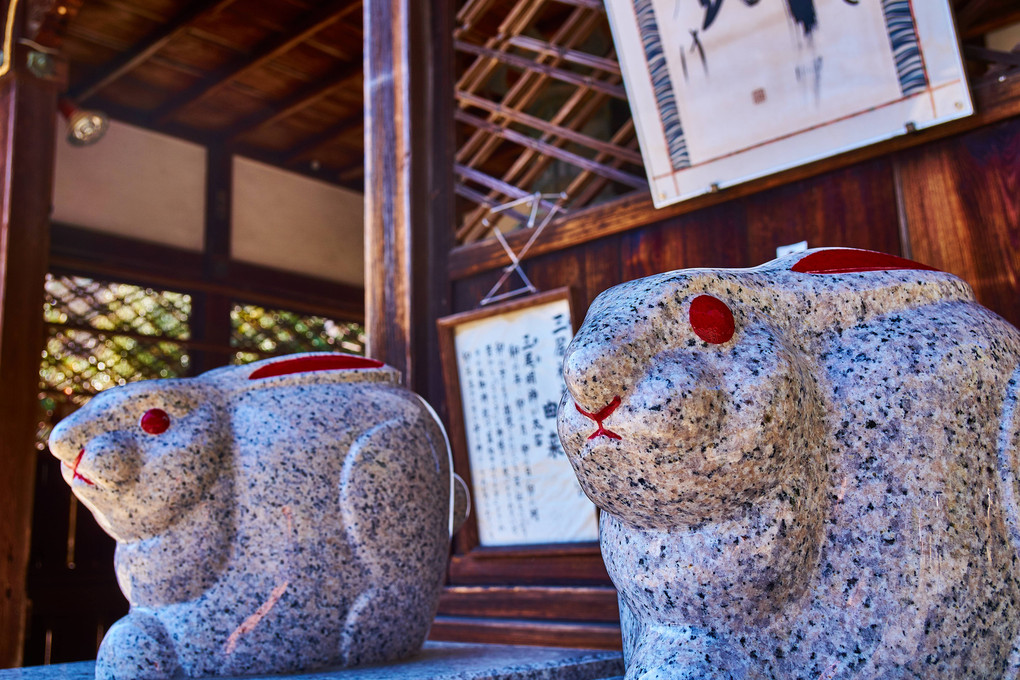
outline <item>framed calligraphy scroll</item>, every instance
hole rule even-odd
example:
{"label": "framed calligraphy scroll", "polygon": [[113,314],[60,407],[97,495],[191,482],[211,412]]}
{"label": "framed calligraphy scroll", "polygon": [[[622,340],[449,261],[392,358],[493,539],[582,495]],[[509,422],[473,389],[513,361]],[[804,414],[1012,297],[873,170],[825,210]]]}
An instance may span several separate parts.
{"label": "framed calligraphy scroll", "polygon": [[969,114],[973,111],[948,0],[776,0],[605,0],[655,205],[659,207]]}
{"label": "framed calligraphy scroll", "polygon": [[574,310],[569,289],[563,288],[523,299],[440,319],[438,323],[456,469],[471,485],[473,520],[468,528],[473,535],[472,547],[487,548],[592,542],[598,537],[595,507],[582,492],[558,439],[555,416],[564,388],[561,364],[574,330]]}

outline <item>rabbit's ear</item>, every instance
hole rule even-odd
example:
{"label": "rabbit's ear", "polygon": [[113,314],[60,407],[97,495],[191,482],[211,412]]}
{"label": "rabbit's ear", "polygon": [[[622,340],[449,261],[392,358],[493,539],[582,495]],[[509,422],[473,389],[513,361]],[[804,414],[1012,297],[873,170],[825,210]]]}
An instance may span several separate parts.
{"label": "rabbit's ear", "polygon": [[380,361],[362,356],[320,352],[289,355],[271,358],[245,365],[219,368],[192,379],[222,392],[237,395],[251,391],[301,385],[314,385],[370,382],[400,385],[402,381],[398,371]]}

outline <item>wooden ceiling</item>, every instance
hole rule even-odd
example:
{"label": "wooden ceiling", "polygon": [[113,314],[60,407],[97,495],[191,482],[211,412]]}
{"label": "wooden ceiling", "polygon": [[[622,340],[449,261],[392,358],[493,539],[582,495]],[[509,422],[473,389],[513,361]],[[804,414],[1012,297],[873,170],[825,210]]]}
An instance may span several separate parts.
{"label": "wooden ceiling", "polygon": [[223,145],[237,153],[361,191],[363,183],[362,1],[358,0],[84,0],[60,26],[60,49],[69,61],[69,96],[83,107],[102,110],[115,119],[206,145]]}

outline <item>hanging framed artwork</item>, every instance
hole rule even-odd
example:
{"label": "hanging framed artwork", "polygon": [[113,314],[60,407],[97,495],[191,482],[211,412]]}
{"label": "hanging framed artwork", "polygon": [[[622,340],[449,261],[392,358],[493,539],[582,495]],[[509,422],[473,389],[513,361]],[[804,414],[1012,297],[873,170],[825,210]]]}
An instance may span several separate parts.
{"label": "hanging framed artwork", "polygon": [[972,114],[973,109],[948,0],[605,0],[656,208],[943,122]]}

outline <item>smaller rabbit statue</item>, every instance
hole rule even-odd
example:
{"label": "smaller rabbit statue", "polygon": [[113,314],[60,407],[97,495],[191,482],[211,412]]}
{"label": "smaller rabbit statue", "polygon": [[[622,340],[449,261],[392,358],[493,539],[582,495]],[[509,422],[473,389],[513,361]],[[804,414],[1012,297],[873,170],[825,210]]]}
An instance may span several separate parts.
{"label": "smaller rabbit statue", "polygon": [[452,532],[467,514],[466,488],[452,470],[446,434],[434,412],[420,397],[401,387],[397,371],[377,361],[347,354],[299,354],[214,370],[194,378],[144,381],[105,391],[55,427],[49,449],[61,460],[64,479],[117,543],[115,563],[118,580],[130,604],[130,613],[111,627],[101,645],[96,666],[96,679],[138,680],[285,672],[395,660],[420,649],[437,608]]}

